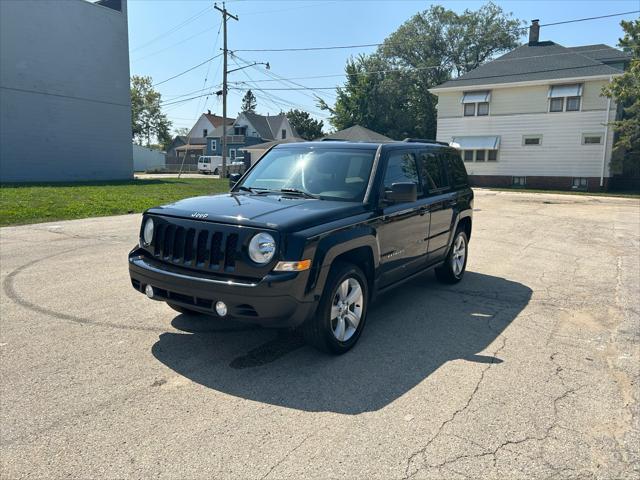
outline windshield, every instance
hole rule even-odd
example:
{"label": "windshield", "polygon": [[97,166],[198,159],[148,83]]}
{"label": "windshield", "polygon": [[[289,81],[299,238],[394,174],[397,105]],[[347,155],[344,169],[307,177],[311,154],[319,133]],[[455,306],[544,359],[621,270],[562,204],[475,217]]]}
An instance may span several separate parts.
{"label": "windshield", "polygon": [[301,147],[298,148],[274,149],[261,159],[236,189],[240,187],[266,191],[297,190],[312,195],[327,199],[359,202],[363,200],[376,151],[369,149],[321,148]]}

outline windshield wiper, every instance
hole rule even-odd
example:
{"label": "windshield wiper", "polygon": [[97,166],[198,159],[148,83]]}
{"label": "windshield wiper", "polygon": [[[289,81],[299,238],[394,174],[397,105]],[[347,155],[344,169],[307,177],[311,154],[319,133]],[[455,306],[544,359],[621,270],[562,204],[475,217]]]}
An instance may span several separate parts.
{"label": "windshield wiper", "polygon": [[238,190],[242,191],[246,191],[251,193],[255,193],[255,191],[250,187],[242,186],[242,185],[238,187]]}
{"label": "windshield wiper", "polygon": [[278,191],[284,193],[298,195],[308,198],[318,199],[321,197],[320,196],[312,194],[308,192],[299,189],[293,188],[283,188]]}

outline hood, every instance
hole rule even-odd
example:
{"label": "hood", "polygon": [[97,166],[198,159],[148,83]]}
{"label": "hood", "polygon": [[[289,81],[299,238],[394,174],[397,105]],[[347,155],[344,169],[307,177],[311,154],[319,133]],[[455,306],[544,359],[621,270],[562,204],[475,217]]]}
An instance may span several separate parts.
{"label": "hood", "polygon": [[364,205],[358,203],[301,198],[291,196],[275,194],[263,195],[226,193],[221,195],[193,197],[163,206],[149,209],[147,213],[184,218],[198,218],[206,221],[262,228],[277,229],[283,231],[294,231],[301,230],[349,216],[365,212]]}

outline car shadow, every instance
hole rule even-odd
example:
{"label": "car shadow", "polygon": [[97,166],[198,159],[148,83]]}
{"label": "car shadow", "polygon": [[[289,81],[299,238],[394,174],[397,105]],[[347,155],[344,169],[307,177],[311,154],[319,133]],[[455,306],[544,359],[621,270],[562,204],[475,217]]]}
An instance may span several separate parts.
{"label": "car shadow", "polygon": [[367,327],[355,348],[340,357],[320,353],[305,344],[296,332],[283,332],[182,315],[177,316],[171,324],[182,332],[163,333],[152,349],[153,356],[176,372],[206,387],[245,399],[307,411],[328,411],[346,414],[357,414],[381,409],[417,385],[446,362],[459,359],[486,364],[503,362],[489,353],[482,353],[509,325],[528,304],[532,291],[527,286],[502,278],[468,271],[463,281],[456,286],[444,286],[436,282],[430,274],[419,277],[380,297],[370,308]]}

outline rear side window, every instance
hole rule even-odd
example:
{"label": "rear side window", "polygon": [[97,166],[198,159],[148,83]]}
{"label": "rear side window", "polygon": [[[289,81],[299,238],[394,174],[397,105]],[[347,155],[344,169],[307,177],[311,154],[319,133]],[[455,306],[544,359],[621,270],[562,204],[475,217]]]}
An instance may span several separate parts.
{"label": "rear side window", "polygon": [[467,173],[462,160],[459,153],[449,153],[447,156],[448,167],[452,183],[455,189],[468,187],[468,178]]}
{"label": "rear side window", "polygon": [[442,160],[443,156],[442,154],[433,152],[421,152],[418,161],[419,169],[424,191],[428,191],[430,193],[439,193],[449,188],[449,182],[445,167]]}
{"label": "rear side window", "polygon": [[391,190],[392,184],[397,183],[416,183],[418,186],[418,191],[420,191],[420,183],[419,183],[415,157],[413,153],[407,152],[390,152],[384,179],[384,186],[385,190]]}

